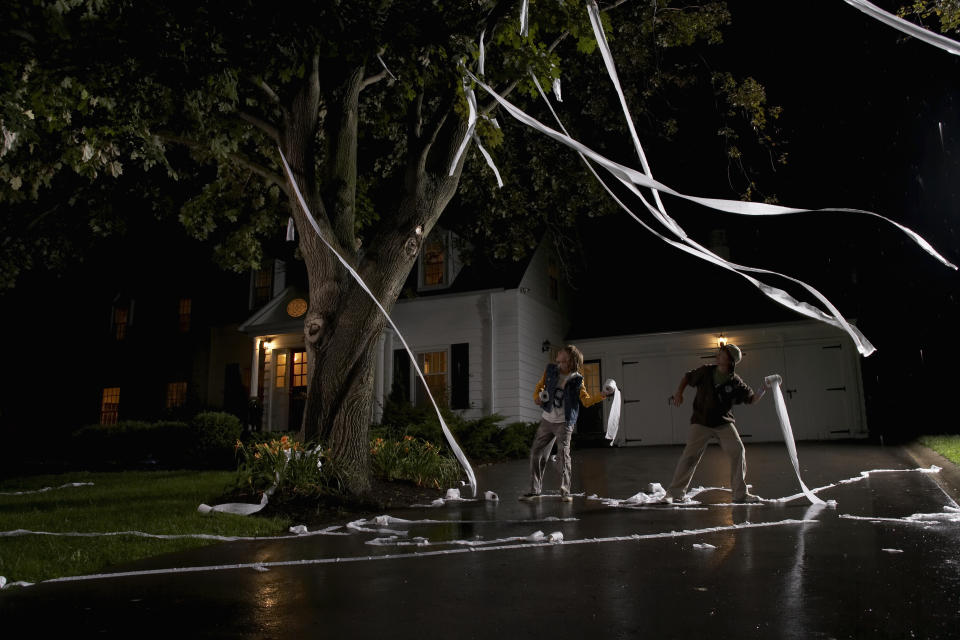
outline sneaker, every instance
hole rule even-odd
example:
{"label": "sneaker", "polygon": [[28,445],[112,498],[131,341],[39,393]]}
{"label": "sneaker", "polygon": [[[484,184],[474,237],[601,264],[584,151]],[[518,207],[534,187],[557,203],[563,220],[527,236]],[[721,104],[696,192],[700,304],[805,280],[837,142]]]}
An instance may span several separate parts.
{"label": "sneaker", "polygon": [[671,504],[674,502],[674,498],[670,496],[665,496],[659,500],[658,503],[663,504]]}
{"label": "sneaker", "polygon": [[561,496],[561,501],[564,502],[572,502],[572,496],[568,494],[566,494]]}
{"label": "sneaker", "polygon": [[521,501],[531,501],[539,499],[541,496],[541,494],[530,492],[532,493],[526,493],[520,496],[519,499]]}

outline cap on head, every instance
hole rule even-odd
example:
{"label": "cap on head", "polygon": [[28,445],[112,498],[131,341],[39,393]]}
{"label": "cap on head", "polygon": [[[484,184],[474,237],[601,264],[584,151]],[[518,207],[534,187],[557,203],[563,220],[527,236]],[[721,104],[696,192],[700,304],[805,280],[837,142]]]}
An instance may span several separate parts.
{"label": "cap on head", "polygon": [[732,364],[736,365],[741,361],[742,357],[742,353],[739,347],[731,343],[728,343],[721,349],[726,350],[731,360]]}

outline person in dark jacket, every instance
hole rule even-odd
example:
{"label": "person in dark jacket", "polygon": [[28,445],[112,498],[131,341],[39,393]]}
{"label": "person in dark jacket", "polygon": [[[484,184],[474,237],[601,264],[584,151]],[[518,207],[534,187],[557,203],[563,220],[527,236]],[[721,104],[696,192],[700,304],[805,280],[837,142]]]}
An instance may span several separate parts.
{"label": "person in dark jacket", "polygon": [[745,448],[735,426],[732,404],[754,404],[766,393],[762,384],[757,394],[735,373],[735,366],[741,361],[742,353],[736,345],[728,344],[719,349],[716,364],[704,365],[685,373],[671,400],[674,405],[679,407],[683,401],[683,392],[687,386],[697,387],[691,422],[685,446],[663,501],[683,500],[697,466],[711,439],[716,438],[731,463],[731,488],[734,502],[760,503],[760,497],[747,492]]}
{"label": "person in dark jacket", "polygon": [[542,409],[541,420],[530,451],[530,473],[531,479],[530,492],[522,495],[520,500],[534,500],[541,497],[543,473],[555,440],[558,446],[558,454],[561,464],[561,501],[572,502],[570,493],[572,473],[572,462],[570,452],[571,437],[578,418],[580,405],[588,407],[602,400],[607,394],[603,392],[598,397],[591,397],[585,387],[580,371],[583,361],[582,353],[574,345],[568,345],[557,353],[556,364],[548,364],[535,389],[534,400]]}

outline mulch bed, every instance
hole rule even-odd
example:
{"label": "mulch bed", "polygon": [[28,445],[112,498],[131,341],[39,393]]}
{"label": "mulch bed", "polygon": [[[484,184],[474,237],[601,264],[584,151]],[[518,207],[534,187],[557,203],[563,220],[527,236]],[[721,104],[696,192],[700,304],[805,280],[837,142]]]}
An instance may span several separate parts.
{"label": "mulch bed", "polygon": [[[388,481],[373,479],[370,493],[361,498],[352,498],[332,496],[305,496],[282,500],[270,500],[265,508],[256,515],[267,516],[286,516],[296,525],[302,524],[312,529],[339,524],[362,518],[367,518],[382,514],[392,509],[409,507],[415,504],[427,504],[445,495],[445,490],[427,487],[420,487],[405,481]],[[233,495],[224,501],[257,502],[250,496],[243,497]]]}

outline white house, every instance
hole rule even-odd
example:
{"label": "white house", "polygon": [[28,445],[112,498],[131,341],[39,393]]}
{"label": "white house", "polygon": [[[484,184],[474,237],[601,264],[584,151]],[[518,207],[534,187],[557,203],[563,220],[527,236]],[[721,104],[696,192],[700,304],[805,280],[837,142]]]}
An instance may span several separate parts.
{"label": "white house", "polygon": [[[550,242],[545,242],[525,261],[512,270],[491,274],[459,263],[451,234],[438,229],[432,234],[408,282],[408,288],[395,305],[391,316],[413,351],[436,400],[472,419],[497,412],[508,422],[539,420],[540,409],[531,401],[534,386],[558,348],[570,340],[567,316],[570,294],[559,274],[559,263]],[[572,337],[585,356],[584,376],[589,393],[599,393],[603,380],[615,378],[624,396],[624,410],[617,445],[682,444],[691,412],[692,391],[681,408],[671,408],[667,402],[684,372],[712,359],[720,337],[740,345],[745,357],[737,371],[754,388],[769,374],[780,373],[796,439],[820,439],[867,436],[859,356],[844,332],[811,320],[784,323],[611,337]],[[263,399],[263,429],[276,431],[300,428],[310,365],[304,345],[302,324],[307,305],[303,293],[294,287],[285,287],[239,328],[253,338],[251,395]],[[416,403],[427,400],[400,338],[389,327],[380,338],[375,383],[375,401],[371,422],[379,422],[385,397],[397,391]],[[735,409],[739,431],[749,442],[781,439],[771,400],[752,406]],[[608,402],[584,412],[577,431],[600,438]]]}

